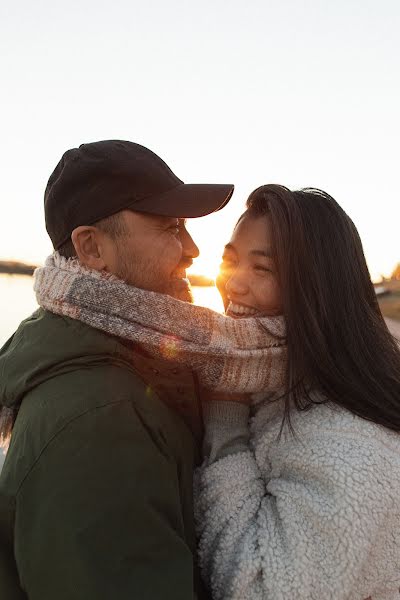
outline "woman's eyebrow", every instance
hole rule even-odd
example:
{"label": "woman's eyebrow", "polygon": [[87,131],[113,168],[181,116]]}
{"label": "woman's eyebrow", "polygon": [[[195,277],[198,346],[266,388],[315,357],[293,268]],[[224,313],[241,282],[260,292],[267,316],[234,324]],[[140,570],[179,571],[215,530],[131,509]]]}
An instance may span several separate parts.
{"label": "woman's eyebrow", "polygon": [[273,258],[273,254],[272,253],[269,249],[265,251],[263,250],[252,250],[248,253],[255,256],[259,256],[267,258]]}
{"label": "woman's eyebrow", "polygon": [[233,244],[231,243],[227,243],[224,247],[224,251],[229,250],[227,251],[232,251],[236,253],[236,250]]}

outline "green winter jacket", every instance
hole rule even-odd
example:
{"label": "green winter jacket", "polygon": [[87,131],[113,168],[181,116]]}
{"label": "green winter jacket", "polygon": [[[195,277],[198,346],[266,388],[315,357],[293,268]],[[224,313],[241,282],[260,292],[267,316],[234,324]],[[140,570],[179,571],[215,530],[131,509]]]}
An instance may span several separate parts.
{"label": "green winter jacket", "polygon": [[153,360],[123,344],[119,340],[72,319],[60,317],[40,309],[24,322],[0,352],[0,404],[10,407],[21,405],[0,479],[0,600],[187,600],[204,597],[194,564],[195,548],[192,496],[192,474],[200,436],[200,406],[194,376],[180,366]]}

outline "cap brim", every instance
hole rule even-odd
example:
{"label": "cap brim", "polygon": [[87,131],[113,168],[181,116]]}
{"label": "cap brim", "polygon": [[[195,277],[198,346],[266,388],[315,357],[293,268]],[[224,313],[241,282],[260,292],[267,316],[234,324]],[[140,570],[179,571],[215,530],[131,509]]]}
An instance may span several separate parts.
{"label": "cap brim", "polygon": [[229,184],[182,184],[162,194],[149,197],[131,204],[128,208],[138,212],[142,212],[164,216],[180,218],[194,218],[204,216],[222,209],[229,202],[234,190],[234,186]]}

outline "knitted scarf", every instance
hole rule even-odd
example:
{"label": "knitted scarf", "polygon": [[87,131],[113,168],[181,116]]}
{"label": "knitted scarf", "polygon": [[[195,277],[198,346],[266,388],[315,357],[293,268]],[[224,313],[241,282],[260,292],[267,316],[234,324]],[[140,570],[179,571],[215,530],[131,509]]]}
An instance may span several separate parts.
{"label": "knitted scarf", "polygon": [[46,259],[45,266],[36,270],[34,276],[34,288],[39,305],[56,314],[72,318],[112,335],[140,344],[151,356],[168,359],[181,363],[197,372],[201,385],[209,389],[227,392],[251,393],[282,388],[286,364],[286,346],[284,321],[282,317],[270,317],[233,319],[209,309],[178,300],[166,295],[136,288],[125,283],[109,273],[93,271],[83,266],[75,259],[65,259],[56,252]]}

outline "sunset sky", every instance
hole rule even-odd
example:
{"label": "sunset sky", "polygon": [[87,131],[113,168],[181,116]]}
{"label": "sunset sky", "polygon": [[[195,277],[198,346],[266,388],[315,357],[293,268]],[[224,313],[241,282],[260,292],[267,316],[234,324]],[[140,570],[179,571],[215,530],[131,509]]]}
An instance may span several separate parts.
{"label": "sunset sky", "polygon": [[113,4],[91,0],[71,0],[65,4],[46,0],[2,3],[0,10],[0,36],[2,105],[0,259],[12,258],[41,263],[51,250],[43,223],[43,193],[48,177],[64,151],[85,142],[114,138],[136,141],[156,151],[183,181],[235,183],[237,189],[229,206],[220,213],[188,224],[202,252],[192,271],[214,275],[222,249],[250,191],[263,183],[281,183],[291,188],[310,186],[326,189],[343,207],[358,226],[373,279],[390,272],[400,259],[400,196],[398,187],[400,124],[400,3],[396,0],[350,0],[210,1],[116,0]]}

